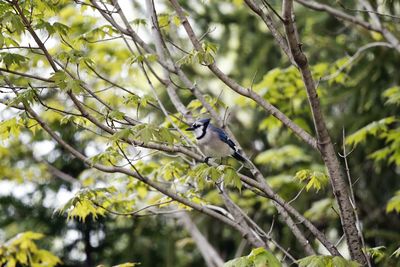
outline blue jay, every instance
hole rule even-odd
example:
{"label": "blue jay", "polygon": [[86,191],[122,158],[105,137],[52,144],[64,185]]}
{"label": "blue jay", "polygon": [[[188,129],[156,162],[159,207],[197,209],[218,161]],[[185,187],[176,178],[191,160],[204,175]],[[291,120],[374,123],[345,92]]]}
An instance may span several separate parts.
{"label": "blue jay", "polygon": [[211,157],[217,157],[221,158],[224,157],[231,156],[240,161],[245,162],[245,158],[241,155],[239,150],[235,143],[234,143],[222,129],[216,127],[210,123],[210,118],[195,121],[190,127],[185,130],[188,131],[193,131],[196,137],[199,146],[203,153],[207,156],[206,161]]}

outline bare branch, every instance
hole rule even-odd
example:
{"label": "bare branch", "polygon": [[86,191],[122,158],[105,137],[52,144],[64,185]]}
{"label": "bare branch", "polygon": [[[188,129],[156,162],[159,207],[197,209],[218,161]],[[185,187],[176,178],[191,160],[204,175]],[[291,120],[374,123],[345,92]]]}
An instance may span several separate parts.
{"label": "bare branch", "polygon": [[379,28],[381,33],[389,43],[391,43],[395,49],[399,52],[400,52],[400,41],[397,37],[393,35],[393,33],[388,30],[382,24],[379,17],[373,12],[374,10],[371,4],[366,0],[360,0],[361,3],[364,7],[369,13],[368,13],[372,20],[375,25]]}
{"label": "bare branch", "polygon": [[13,74],[24,77],[38,80],[50,83],[54,83],[54,81],[50,79],[41,77],[40,76],[31,74],[23,73],[11,70],[3,68],[0,67],[0,71],[1,71]]}
{"label": "bare branch", "polygon": [[377,32],[380,32],[380,29],[369,23],[360,19],[356,16],[350,15],[344,12],[334,8],[328,5],[319,3],[315,1],[309,0],[294,0],[297,2],[309,8],[313,9],[317,11],[324,11],[331,14],[336,17],[343,20],[348,21],[355,24],[367,29],[370,30]]}
{"label": "bare branch", "polygon": [[[173,200],[169,200],[167,201],[161,202],[149,205],[147,205],[144,207],[134,211],[130,212],[118,212],[105,207],[95,201],[92,201],[92,202],[95,206],[99,207],[112,214],[120,216],[129,216],[140,217],[149,215],[153,215],[164,214],[161,212],[146,214],[138,214],[143,211],[144,211],[153,207],[157,207],[173,202]],[[170,211],[172,210],[168,210],[168,213],[172,212]],[[183,211],[181,210],[176,210],[181,212]]]}
{"label": "bare branch", "polygon": [[400,17],[391,14],[381,13],[376,11],[370,10],[365,10],[349,8],[344,5],[340,0],[338,0],[337,3],[344,9],[350,11],[364,13],[372,13],[382,17],[388,17],[392,19],[399,20],[400,20]]}
{"label": "bare branch", "polygon": [[306,89],[307,95],[311,109],[315,129],[317,133],[318,147],[325,164],[328,170],[329,175],[334,194],[338,202],[340,210],[340,217],[349,247],[351,257],[360,263],[365,265],[367,261],[362,249],[362,244],[358,234],[355,215],[348,197],[349,195],[345,180],[328,131],[323,116],[314,81],[309,67],[307,58],[301,49],[300,42],[298,38],[297,30],[295,25],[293,11],[293,0],[283,0],[282,7],[283,18],[285,19],[285,29],[288,43],[301,74]]}

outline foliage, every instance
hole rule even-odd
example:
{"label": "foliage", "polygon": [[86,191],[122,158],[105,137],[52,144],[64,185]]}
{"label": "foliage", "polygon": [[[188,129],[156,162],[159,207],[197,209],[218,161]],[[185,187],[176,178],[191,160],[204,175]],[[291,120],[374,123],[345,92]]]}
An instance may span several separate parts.
{"label": "foliage", "polygon": [[281,264],[272,253],[268,251],[261,247],[260,248],[256,248],[252,250],[250,254],[246,256],[231,260],[227,262],[222,266],[227,267],[248,267],[252,266],[257,267],[264,267],[262,266],[271,267],[277,267],[282,266]]}
{"label": "foliage", "polygon": [[38,248],[35,242],[43,238],[44,236],[42,233],[30,232],[24,232],[19,234],[2,245],[0,247],[0,262],[1,266],[21,266],[44,267],[51,267],[61,263],[61,260],[57,256],[53,255],[50,251]]}
{"label": "foliage", "polygon": [[[0,249],[15,260],[8,265],[28,265],[27,260],[46,258],[53,266],[61,262],[52,253],[59,255],[66,266],[111,266],[123,262],[139,262],[144,266],[205,266],[195,242],[170,213],[193,210],[186,205],[176,202],[138,179],[111,172],[120,167],[139,173],[153,183],[201,207],[225,205],[217,187],[223,184],[236,204],[263,229],[271,228],[271,234],[282,247],[289,247],[295,258],[304,257],[304,249],[289,230],[270,199],[265,198],[242,182],[238,172],[253,178],[253,173],[232,159],[209,165],[198,162],[181,151],[190,150],[194,138],[183,131],[191,120],[210,116],[206,103],[223,119],[245,152],[255,163],[273,190],[336,242],[341,232],[337,205],[331,194],[328,177],[319,154],[305,144],[279,120],[250,99],[234,93],[206,67],[214,63],[231,79],[277,108],[312,136],[316,136],[302,76],[276,44],[265,24],[240,0],[214,1],[179,1],[200,42],[201,51],[196,50],[184,32],[184,23],[168,1],[155,1],[158,21],[165,47],[170,49],[171,61],[159,56],[152,33],[154,21],[149,21],[146,5],[141,1],[120,4],[133,31],[148,45],[148,49],[133,41],[129,31],[122,34],[119,28],[109,23],[92,4],[99,1],[40,0],[0,2],[0,206],[0,235],[9,238],[21,232]],[[400,181],[398,177],[400,162],[400,87],[398,51],[386,46],[376,46],[360,51],[361,46],[385,39],[382,35],[337,19],[324,12],[315,12],[298,4],[295,11],[303,50],[308,57],[324,116],[337,152],[341,150],[342,128],[347,132],[346,143],[351,146],[348,160],[358,212],[369,253],[383,266],[394,266],[399,256]],[[190,215],[201,232],[224,258],[233,258],[244,237],[234,229],[194,211]],[[279,265],[285,255],[274,246],[272,251],[256,248],[249,255],[227,262],[226,266]],[[34,118],[22,109],[28,104],[59,137],[88,159],[83,162],[70,155],[64,147],[54,141]],[[300,266],[354,266],[343,258],[317,255],[299,260]],[[12,3],[19,3],[22,12],[56,64],[56,71],[31,35],[25,22]],[[382,12],[395,14],[398,10],[395,1],[373,2]],[[173,88],[188,112],[183,114],[177,110],[166,88]],[[386,16],[381,23],[396,37],[400,34],[393,20]],[[187,77],[186,81],[176,70],[165,74],[162,64],[170,67],[175,64]],[[117,9],[105,2],[99,10],[109,8],[112,19],[119,16]],[[317,252],[322,246],[306,231],[305,236]],[[108,173],[92,170],[95,164],[106,166]],[[281,1],[267,1],[278,11]],[[81,109],[70,99],[70,92],[76,96]],[[358,12],[353,17],[367,19],[369,15]],[[350,2],[345,4],[349,10],[360,7]],[[46,238],[27,230],[46,233]],[[150,147],[165,146],[165,152]],[[150,206],[136,215],[128,215]],[[201,102],[195,92],[204,98]]]}
{"label": "foliage", "polygon": [[397,191],[395,195],[389,200],[386,207],[386,211],[388,212],[397,211],[395,212],[400,213],[400,191]]}
{"label": "foliage", "polygon": [[240,190],[242,187],[242,183],[239,176],[235,170],[230,166],[225,165],[221,165],[217,167],[209,166],[206,164],[198,164],[188,172],[188,177],[193,178],[197,183],[199,190],[203,190],[207,186],[213,186],[213,183],[219,183],[223,181],[227,184],[235,187]]}
{"label": "foliage", "polygon": [[352,267],[356,267],[361,265],[356,262],[347,260],[339,256],[308,256],[308,257],[298,260],[299,266],[302,267]]}
{"label": "foliage", "polygon": [[367,247],[366,251],[372,258],[377,263],[379,263],[385,256],[386,258],[386,253],[384,251],[386,248],[383,246],[378,246],[380,247],[368,248]]}
{"label": "foliage", "polygon": [[59,213],[68,212],[68,219],[71,219],[75,217],[84,222],[88,215],[92,215],[92,218],[95,219],[99,216],[104,216],[105,210],[97,205],[96,204],[99,198],[107,199],[110,198],[110,194],[114,193],[117,191],[113,186],[108,188],[100,188],[89,190],[91,189],[82,189],[72,198],[63,206],[59,209]]}
{"label": "foliage", "polygon": [[307,191],[312,188],[318,191],[322,188],[326,186],[328,183],[328,178],[326,174],[318,171],[306,170],[300,170],[295,174],[294,179],[296,179],[300,181],[301,182],[307,182],[306,189]]}

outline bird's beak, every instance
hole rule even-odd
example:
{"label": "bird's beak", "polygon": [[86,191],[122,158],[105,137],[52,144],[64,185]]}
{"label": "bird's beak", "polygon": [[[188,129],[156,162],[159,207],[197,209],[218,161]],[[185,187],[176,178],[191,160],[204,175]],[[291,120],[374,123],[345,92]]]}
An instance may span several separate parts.
{"label": "bird's beak", "polygon": [[188,127],[190,128],[186,128],[185,131],[193,131],[195,129],[192,127]]}

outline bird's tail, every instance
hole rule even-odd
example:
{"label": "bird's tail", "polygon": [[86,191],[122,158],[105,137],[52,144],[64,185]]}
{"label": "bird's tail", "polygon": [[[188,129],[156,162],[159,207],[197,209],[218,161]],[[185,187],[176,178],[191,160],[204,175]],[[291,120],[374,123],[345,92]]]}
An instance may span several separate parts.
{"label": "bird's tail", "polygon": [[233,157],[239,161],[244,162],[246,162],[246,159],[237,151],[235,151],[232,156]]}
{"label": "bird's tail", "polygon": [[239,151],[235,151],[232,155],[232,157],[233,157],[239,161],[243,163],[243,165],[245,168],[249,168],[250,169],[251,167],[251,163],[245,158],[241,155]]}

